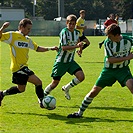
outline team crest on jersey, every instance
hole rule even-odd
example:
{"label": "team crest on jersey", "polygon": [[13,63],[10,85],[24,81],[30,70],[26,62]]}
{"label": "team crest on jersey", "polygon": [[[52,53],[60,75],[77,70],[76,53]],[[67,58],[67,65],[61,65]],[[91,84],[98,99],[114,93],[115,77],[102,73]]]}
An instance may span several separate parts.
{"label": "team crest on jersey", "polygon": [[16,41],[15,44],[17,47],[26,48],[28,47],[28,42],[18,41]]}

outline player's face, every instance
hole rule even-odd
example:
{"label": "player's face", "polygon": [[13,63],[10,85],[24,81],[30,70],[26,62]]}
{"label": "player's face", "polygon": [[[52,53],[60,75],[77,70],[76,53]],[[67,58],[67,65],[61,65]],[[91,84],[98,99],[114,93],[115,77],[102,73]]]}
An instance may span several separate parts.
{"label": "player's face", "polygon": [[22,34],[23,33],[24,36],[28,35],[31,30],[32,26],[31,24],[27,24],[24,28],[23,26],[20,30]]}
{"label": "player's face", "polygon": [[109,35],[107,35],[110,40],[114,42],[120,42],[120,38],[121,40],[120,35],[116,34],[118,35],[107,34]]}
{"label": "player's face", "polygon": [[76,23],[75,21],[70,21],[68,22],[67,23],[67,27],[69,30],[69,31],[73,32],[75,27]]}
{"label": "player's face", "polygon": [[86,17],[85,16],[85,13],[81,13],[80,16],[82,18]]}

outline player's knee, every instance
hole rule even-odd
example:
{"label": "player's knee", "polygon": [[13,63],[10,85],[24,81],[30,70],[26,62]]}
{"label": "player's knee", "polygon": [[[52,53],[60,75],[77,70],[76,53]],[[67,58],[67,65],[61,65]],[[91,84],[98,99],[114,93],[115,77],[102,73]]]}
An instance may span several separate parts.
{"label": "player's knee", "polygon": [[82,75],[78,78],[79,81],[82,82],[85,78],[84,74]]}

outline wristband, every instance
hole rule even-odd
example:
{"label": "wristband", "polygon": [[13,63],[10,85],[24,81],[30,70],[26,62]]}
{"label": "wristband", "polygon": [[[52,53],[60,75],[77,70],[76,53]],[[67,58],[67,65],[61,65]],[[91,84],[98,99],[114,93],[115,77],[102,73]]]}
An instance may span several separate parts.
{"label": "wristband", "polygon": [[49,50],[47,51],[51,50],[51,48],[46,48]]}

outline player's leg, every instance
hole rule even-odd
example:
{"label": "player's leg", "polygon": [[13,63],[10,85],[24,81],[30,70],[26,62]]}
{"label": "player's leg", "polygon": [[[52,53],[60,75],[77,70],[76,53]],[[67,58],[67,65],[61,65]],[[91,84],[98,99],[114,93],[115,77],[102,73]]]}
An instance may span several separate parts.
{"label": "player's leg", "polygon": [[54,77],[51,83],[45,88],[44,93],[45,96],[49,94],[50,94],[51,91],[55,88],[56,88],[56,87],[59,83],[60,82],[60,78]]}
{"label": "player's leg", "polygon": [[65,97],[69,100],[71,99],[69,92],[70,88],[71,88],[77,85],[83,81],[85,77],[83,72],[80,66],[74,61],[75,62],[72,62],[70,67],[68,71],[69,74],[73,75],[74,73],[75,77],[75,78],[70,81],[69,83],[62,87],[62,89],[65,93]]}
{"label": "player's leg", "polygon": [[17,86],[13,86],[6,90],[2,91],[0,91],[0,104],[1,106],[1,102],[6,95],[11,95],[24,92],[25,90],[25,89],[27,82],[28,78],[27,74],[22,73],[24,74],[20,73],[23,71],[21,70],[18,71],[13,73],[12,79],[12,83],[17,84]]}
{"label": "player's leg", "polygon": [[133,95],[133,77],[131,73],[130,69],[127,65],[127,67],[123,67],[123,68],[117,70],[117,74],[116,77],[118,81],[121,85],[122,87],[127,86],[127,87]]}
{"label": "player's leg", "polygon": [[[39,101],[40,104],[41,102],[42,101],[44,97],[44,93],[42,87],[42,81],[34,74],[30,76],[29,75],[28,82],[29,82],[35,85],[35,91]],[[40,106],[41,108],[41,103]]]}
{"label": "player's leg", "polygon": [[127,79],[126,85],[132,94],[133,94],[133,79],[129,79],[128,81]]}
{"label": "player's leg", "polygon": [[111,86],[116,82],[116,78],[114,76],[115,72],[113,73],[112,69],[111,71],[107,69],[103,69],[100,75],[92,89],[84,98],[84,100],[83,100],[78,112],[74,113],[68,115],[68,118],[78,118],[82,117],[82,116],[84,112],[87,108],[90,103],[91,105],[91,103],[94,98],[95,97],[96,97],[103,88],[107,86]]}
{"label": "player's leg", "polygon": [[53,67],[51,76],[53,79],[51,83],[46,87],[44,91],[45,95],[47,95],[58,85],[60,81],[62,76],[66,73],[67,69],[67,63],[64,63],[58,62],[56,63],[55,63]]}
{"label": "player's leg", "polygon": [[[80,43],[82,40],[85,44],[83,46],[82,50],[84,50],[86,48],[90,45],[90,41],[83,35],[84,36],[79,37]],[[80,54],[79,50],[76,51],[79,56],[80,58],[81,56],[81,52]]]}
{"label": "player's leg", "polygon": [[83,101],[82,102],[78,112],[73,113],[68,115],[67,118],[78,118],[82,117],[82,116],[84,112],[92,101],[94,97],[96,97],[98,94],[102,89],[102,87],[94,86],[90,92],[85,96]]}
{"label": "player's leg", "polygon": [[85,44],[83,46],[82,50],[83,50],[90,45],[90,41],[85,37],[83,40],[84,43],[85,41]]}

